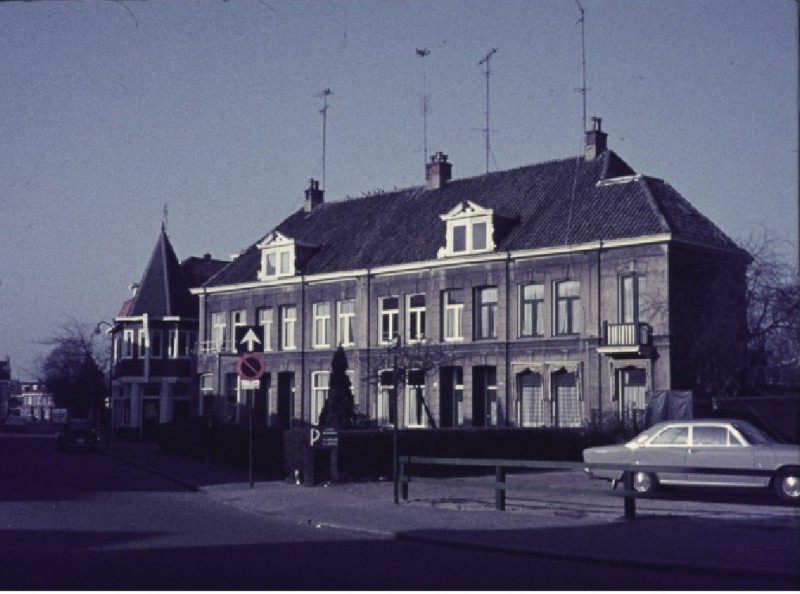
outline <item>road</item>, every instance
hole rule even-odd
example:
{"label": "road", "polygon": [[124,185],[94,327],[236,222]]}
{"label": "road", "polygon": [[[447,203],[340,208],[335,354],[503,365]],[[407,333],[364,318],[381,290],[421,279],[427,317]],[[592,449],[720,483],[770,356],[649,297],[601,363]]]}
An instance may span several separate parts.
{"label": "road", "polygon": [[168,481],[105,454],[57,453],[53,437],[0,436],[0,583],[5,590],[98,590],[375,589],[500,589],[776,589],[786,585],[760,582],[753,578],[616,567],[415,542],[301,525],[286,519],[253,514],[216,502],[202,493],[188,492]]}

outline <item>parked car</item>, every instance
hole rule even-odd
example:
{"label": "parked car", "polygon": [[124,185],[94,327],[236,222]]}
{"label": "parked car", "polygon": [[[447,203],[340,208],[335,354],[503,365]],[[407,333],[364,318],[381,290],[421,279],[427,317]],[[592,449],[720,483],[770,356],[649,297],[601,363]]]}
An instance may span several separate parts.
{"label": "parked car", "polygon": [[654,425],[626,444],[587,448],[583,453],[587,473],[594,478],[610,480],[614,486],[622,479],[623,470],[595,468],[591,464],[612,464],[748,470],[773,470],[773,476],[758,476],[670,472],[666,473],[641,471],[633,473],[633,488],[640,493],[650,493],[660,485],[692,485],[722,487],[772,487],[780,498],[792,501],[800,501],[800,445],[781,444],[748,422],[739,420],[708,419],[710,420],[668,421]]}
{"label": "parked car", "polygon": [[72,428],[68,426],[63,433],[59,434],[57,438],[58,449],[60,452],[75,451],[88,451],[93,453],[98,450],[99,441],[99,437],[96,431],[89,427],[82,427]]}

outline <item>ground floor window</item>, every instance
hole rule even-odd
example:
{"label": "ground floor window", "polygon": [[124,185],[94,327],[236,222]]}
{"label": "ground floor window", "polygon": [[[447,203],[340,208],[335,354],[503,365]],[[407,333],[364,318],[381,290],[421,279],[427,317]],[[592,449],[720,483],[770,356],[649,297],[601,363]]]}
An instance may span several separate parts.
{"label": "ground floor window", "polygon": [[620,419],[623,425],[638,428],[644,426],[645,399],[647,387],[647,369],[631,366],[623,369],[617,369],[615,376],[615,396],[618,401],[618,408]]}
{"label": "ground floor window", "polygon": [[554,425],[560,427],[581,427],[583,418],[582,413],[582,405],[578,387],[577,374],[563,369],[551,375],[554,419]]}
{"label": "ground floor window", "polygon": [[542,374],[527,370],[517,375],[518,396],[517,411],[518,425],[522,427],[534,427],[549,426],[551,423],[549,402],[544,397]]}
{"label": "ground floor window", "polygon": [[492,366],[475,366],[473,370],[473,426],[480,427],[496,426],[498,422],[497,379],[496,367]]}
{"label": "ground floor window", "polygon": [[427,425],[424,395],[425,383],[424,373],[419,370],[410,370],[408,373],[407,383],[405,393],[405,427],[424,427]]}
{"label": "ground floor window", "polygon": [[312,390],[311,397],[310,420],[311,424],[318,424],[320,415],[322,411],[328,396],[330,372],[312,372]]}
{"label": "ground floor window", "polygon": [[395,422],[395,416],[394,397],[395,393],[394,376],[391,370],[379,371],[379,377],[378,390],[373,415],[378,426],[389,426]]}
{"label": "ground floor window", "polygon": [[444,428],[458,427],[463,426],[464,418],[464,408],[463,404],[464,394],[464,380],[463,367],[459,366],[447,366],[441,368],[440,375],[440,392],[439,396],[440,410],[440,426]]}

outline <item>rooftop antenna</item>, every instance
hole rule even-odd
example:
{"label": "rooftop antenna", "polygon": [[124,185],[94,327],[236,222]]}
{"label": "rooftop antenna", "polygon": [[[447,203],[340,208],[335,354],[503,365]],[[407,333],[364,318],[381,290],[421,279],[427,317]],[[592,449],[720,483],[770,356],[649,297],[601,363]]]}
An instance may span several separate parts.
{"label": "rooftop antenna", "polygon": [[582,118],[582,132],[587,132],[587,118],[586,97],[587,93],[586,78],[586,63],[585,40],[585,12],[579,0],[575,0],[581,15],[579,21],[581,28],[582,52],[582,85],[578,90],[582,96],[583,109]]}
{"label": "rooftop antenna", "polygon": [[483,59],[479,60],[479,65],[485,65],[486,91],[486,111],[485,115],[486,119],[486,125],[484,129],[485,138],[486,166],[486,173],[489,173],[490,140],[490,128],[489,124],[490,120],[490,96],[489,92],[490,88],[490,58],[497,52],[497,48],[492,48]]}
{"label": "rooftop antenna", "polygon": [[322,153],[322,186],[325,190],[326,170],[326,127],[328,104],[327,100],[328,96],[332,95],[332,92],[330,88],[326,88],[320,93],[315,96],[323,98],[323,107],[320,111],[323,117]]}
{"label": "rooftop antenna", "polygon": [[[427,165],[428,154],[427,131],[428,100],[425,63],[423,60],[423,95],[422,99],[423,121],[423,157],[424,165]],[[426,48],[421,49],[416,49],[416,55],[421,58],[427,57],[431,52]]]}
{"label": "rooftop antenna", "polygon": [[168,205],[166,202],[163,207],[162,214],[162,229],[165,233],[166,232],[168,224]]}

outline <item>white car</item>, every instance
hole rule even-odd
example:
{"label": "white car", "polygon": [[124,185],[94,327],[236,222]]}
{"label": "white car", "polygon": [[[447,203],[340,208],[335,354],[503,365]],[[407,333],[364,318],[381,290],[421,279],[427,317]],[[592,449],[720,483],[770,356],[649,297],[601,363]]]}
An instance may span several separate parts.
{"label": "white car", "polygon": [[660,485],[691,485],[729,487],[772,487],[781,498],[792,501],[800,501],[800,446],[779,443],[748,422],[737,420],[708,419],[710,420],[673,421],[659,423],[648,429],[626,444],[588,448],[582,454],[590,476],[616,482],[622,480],[623,470],[592,467],[605,464],[682,467],[695,469],[704,468],[771,471],[770,477],[741,474],[712,474],[645,471],[633,472],[633,486],[638,493],[649,493]]}

